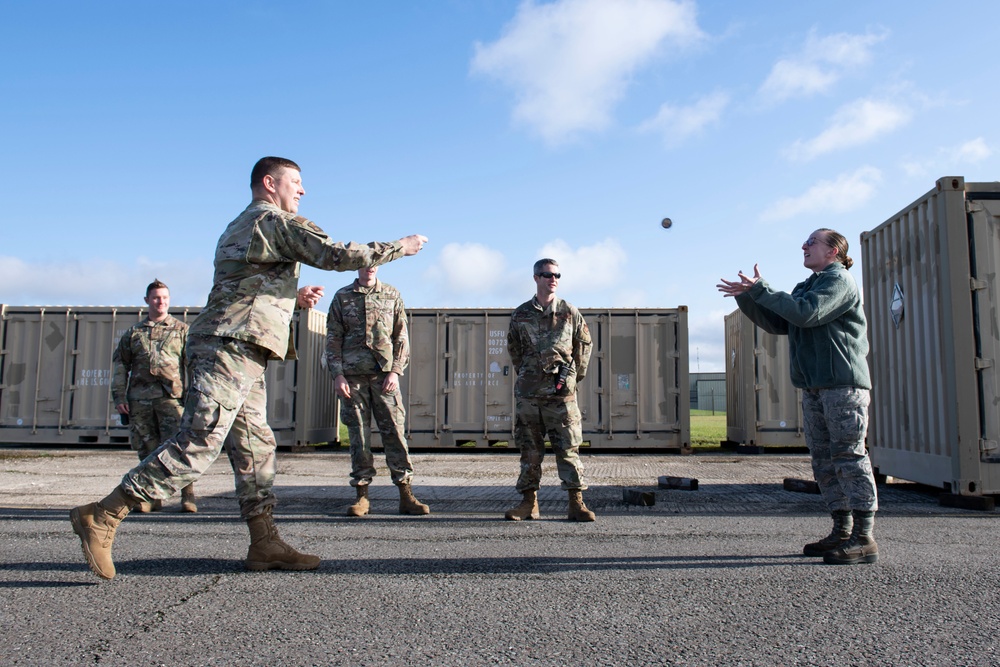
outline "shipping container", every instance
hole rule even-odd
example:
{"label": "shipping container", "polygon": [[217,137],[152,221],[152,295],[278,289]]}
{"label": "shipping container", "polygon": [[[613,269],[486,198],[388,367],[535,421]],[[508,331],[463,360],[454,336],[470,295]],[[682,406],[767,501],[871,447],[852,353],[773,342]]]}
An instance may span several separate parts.
{"label": "shipping container", "polygon": [[[506,347],[511,309],[408,309],[411,354],[410,366],[400,382],[407,408],[406,432],[411,448],[498,447],[514,448],[514,374]],[[675,309],[580,309],[590,329],[594,344],[589,372],[578,388],[578,401],[582,414],[585,445],[596,449],[667,449],[690,452],[687,308],[682,306]]]}
{"label": "shipping container", "polygon": [[883,474],[942,488],[952,493],[972,496],[1000,493],[1000,467],[997,357],[1000,332],[997,272],[1000,266],[1000,183],[966,183],[963,177],[945,177],[937,180],[936,187],[872,230],[861,235],[865,309],[868,320],[873,385],[868,444],[874,466]]}
{"label": "shipping container", "polygon": [[725,316],[727,436],[729,444],[756,446],[805,447],[801,405],[801,390],[795,388],[791,383],[788,337],[768,333],[759,328],[738,309]]}
{"label": "shipping container", "polygon": [[[111,400],[112,353],[125,330],[145,317],[146,309],[134,307],[17,307],[0,304],[0,443],[32,445],[116,445],[129,443],[128,427],[122,426]],[[268,418],[280,446],[296,446],[337,440],[337,411],[330,378],[322,362],[324,358],[326,313],[296,311],[295,333],[300,360],[269,363],[265,381],[268,387]],[[200,308],[171,308],[171,315],[183,321],[192,322]],[[307,326],[300,326],[304,316]]]}

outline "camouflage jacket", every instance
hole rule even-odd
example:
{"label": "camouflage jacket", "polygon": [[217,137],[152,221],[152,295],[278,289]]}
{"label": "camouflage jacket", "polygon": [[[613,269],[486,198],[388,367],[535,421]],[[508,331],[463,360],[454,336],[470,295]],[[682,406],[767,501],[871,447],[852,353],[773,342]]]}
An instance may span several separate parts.
{"label": "camouflage jacket", "polygon": [[[513,311],[508,336],[508,348],[517,377],[514,394],[519,398],[560,398],[567,399],[575,397],[577,383],[585,377],[589,363],[592,347],[590,332],[584,318],[574,306],[557,297],[550,307],[543,309],[534,297]],[[569,370],[564,388],[557,392],[556,381],[561,366],[568,366]]]}
{"label": "camouflage jacket", "polygon": [[147,318],[129,328],[122,336],[113,353],[114,372],[112,382],[112,396],[114,404],[127,404],[129,399],[135,400],[152,399],[168,396],[180,399],[185,388],[184,357],[188,325],[169,315],[164,320],[154,323]]}
{"label": "camouflage jacket", "polygon": [[254,200],[223,232],[216,249],[214,283],[206,305],[190,328],[192,334],[233,338],[247,341],[269,350],[273,359],[295,359],[294,345],[290,333],[293,312],[296,304],[300,262],[323,270],[346,271],[383,264],[404,256],[400,242],[359,244],[333,242],[323,230],[307,219],[285,211],[266,201]]}
{"label": "camouflage jacket", "polygon": [[409,361],[409,347],[405,308],[399,290],[377,279],[376,284],[370,287],[361,286],[357,281],[337,291],[332,300],[328,314],[326,352],[327,365],[333,377],[372,374],[378,371],[402,374]]}

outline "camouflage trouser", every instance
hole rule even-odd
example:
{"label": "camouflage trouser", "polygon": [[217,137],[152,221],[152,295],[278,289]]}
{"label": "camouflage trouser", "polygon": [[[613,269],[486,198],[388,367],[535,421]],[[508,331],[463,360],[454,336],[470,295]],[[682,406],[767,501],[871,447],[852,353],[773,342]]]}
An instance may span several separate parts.
{"label": "camouflage trouser", "polygon": [[815,479],[830,511],[856,510],[874,511],[878,509],[877,491],[870,460],[865,447],[865,436],[867,432],[869,395],[868,390],[855,388],[833,388],[813,391],[804,390],[802,402],[805,439],[810,451]]}
{"label": "camouflage trouser", "polygon": [[179,432],[165,442],[137,467],[125,475],[121,484],[129,494],[146,501],[168,498],[203,474],[225,447],[234,471],[236,492],[244,520],[259,515],[276,502],[272,489],[276,469],[275,458],[276,442],[266,419],[266,392],[264,377],[269,351],[254,344],[230,338],[190,335],[187,342],[187,367],[191,385],[187,394]]}
{"label": "camouflage trouser", "polygon": [[341,418],[349,433],[352,467],[351,486],[361,486],[370,484],[376,472],[371,446],[371,423],[373,416],[380,433],[387,465],[394,484],[410,483],[413,471],[404,434],[405,420],[405,411],[400,390],[387,394],[381,390],[387,374],[380,373],[375,375],[345,376],[352,394],[350,399],[341,399]]}
{"label": "camouflage trouser", "polygon": [[137,451],[139,459],[143,459],[159,447],[161,443],[178,431],[183,411],[183,404],[180,399],[166,396],[156,399],[145,399],[129,400],[130,443],[133,450]]}
{"label": "camouflage trouser", "polygon": [[582,418],[575,398],[567,401],[538,399],[534,400],[518,398],[516,402],[516,420],[514,430],[514,439],[520,450],[520,461],[521,471],[516,484],[517,492],[539,489],[542,475],[542,464],[545,453],[545,442],[547,434],[557,461],[557,469],[563,490],[584,490],[588,487],[582,482],[583,467],[577,454],[582,441]]}

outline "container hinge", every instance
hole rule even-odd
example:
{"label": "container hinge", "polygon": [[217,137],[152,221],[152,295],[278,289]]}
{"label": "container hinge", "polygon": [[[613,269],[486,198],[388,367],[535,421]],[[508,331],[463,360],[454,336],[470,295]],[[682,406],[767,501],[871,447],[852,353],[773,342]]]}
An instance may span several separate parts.
{"label": "container hinge", "polygon": [[983,439],[979,439],[979,445],[981,454],[985,457],[990,458],[997,458],[998,442],[995,440]]}
{"label": "container hinge", "polygon": [[974,278],[970,278],[970,288],[973,292],[986,289],[988,285],[987,281],[985,280]]}
{"label": "container hinge", "polygon": [[993,365],[993,359],[986,359],[977,357],[974,362],[975,368],[977,371],[992,367]]}

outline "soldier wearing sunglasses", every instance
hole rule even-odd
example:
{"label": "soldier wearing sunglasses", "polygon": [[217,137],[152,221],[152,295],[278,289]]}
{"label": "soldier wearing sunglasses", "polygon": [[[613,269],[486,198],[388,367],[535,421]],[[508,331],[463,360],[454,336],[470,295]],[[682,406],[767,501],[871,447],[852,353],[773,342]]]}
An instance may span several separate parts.
{"label": "soldier wearing sunglasses", "polygon": [[540,519],[537,495],[540,485],[546,438],[551,442],[562,487],[569,495],[568,520],[595,521],[595,515],[584,504],[582,492],[587,488],[582,479],[582,468],[578,453],[582,440],[582,420],[576,399],[577,384],[586,374],[592,347],[591,337],[585,320],[575,307],[555,295],[561,275],[556,260],[545,258],[534,263],[535,295],[512,313],[508,337],[508,347],[517,377],[515,385],[516,415],[514,438],[520,450],[521,472],[516,484],[517,491],[522,494],[522,502],[504,515],[507,520]]}

